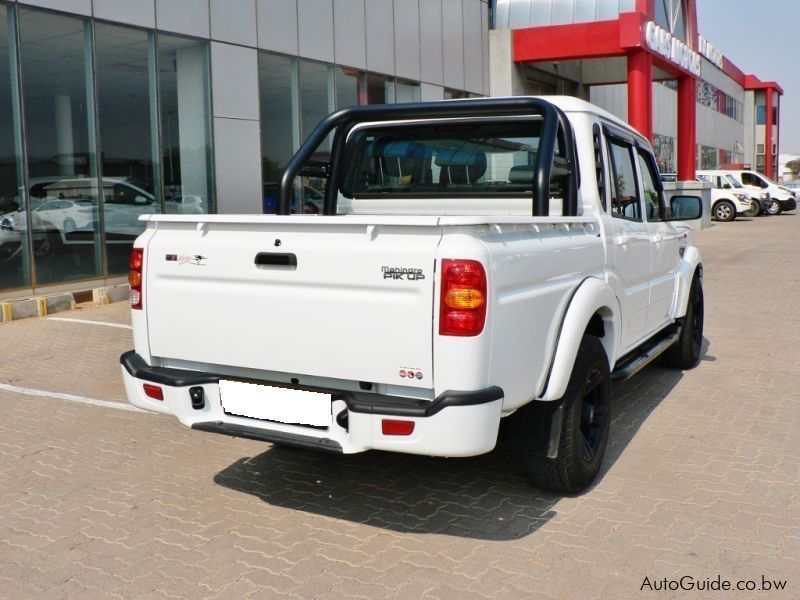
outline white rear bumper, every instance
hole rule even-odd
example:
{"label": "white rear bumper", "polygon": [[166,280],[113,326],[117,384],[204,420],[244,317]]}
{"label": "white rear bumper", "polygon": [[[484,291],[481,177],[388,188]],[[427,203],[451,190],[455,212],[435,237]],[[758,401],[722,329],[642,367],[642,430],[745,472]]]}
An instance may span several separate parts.
{"label": "white rear bumper", "polygon": [[[332,405],[333,423],[328,428],[315,428],[236,416],[224,412],[220,402],[218,383],[204,383],[200,385],[172,386],[135,377],[123,365],[121,369],[127,395],[131,404],[143,409],[174,415],[185,425],[197,429],[285,444],[349,454],[372,449],[435,456],[473,456],[491,451],[496,443],[503,397],[475,404],[447,406],[428,416],[419,416],[376,413],[377,405],[369,412],[359,412],[366,409],[350,406],[343,399],[334,399]],[[410,435],[385,435],[382,431],[383,419],[414,421],[414,429]],[[202,408],[193,408],[189,390],[198,387],[203,389],[204,402]],[[144,384],[156,385],[162,389],[163,400],[155,400],[144,393]],[[347,419],[335,418],[344,411]]]}

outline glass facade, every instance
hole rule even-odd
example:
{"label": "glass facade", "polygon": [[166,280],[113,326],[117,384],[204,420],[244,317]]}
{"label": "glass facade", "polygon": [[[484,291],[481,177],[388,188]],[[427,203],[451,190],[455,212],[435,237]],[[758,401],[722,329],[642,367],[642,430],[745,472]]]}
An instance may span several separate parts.
{"label": "glass facade", "polygon": [[159,212],[196,213],[214,212],[208,42],[29,8],[0,4],[0,293],[122,275],[126,273],[130,247],[143,228],[138,216]]}
{"label": "glass facade", "polygon": [[[260,51],[258,60],[261,126],[262,176],[263,189],[262,211],[273,214],[277,209],[280,180],[287,163],[293,154],[323,118],[335,110],[356,105],[419,101],[421,96],[419,83],[408,81],[347,67]],[[300,177],[296,187],[292,211],[318,215],[322,209],[324,180],[311,177]],[[329,139],[318,148],[312,160],[319,161],[327,160],[331,140]]]}
{"label": "glass facade", "polygon": [[98,174],[93,98],[92,65],[92,32],[88,21],[21,8],[19,12],[19,45],[25,132],[27,145],[28,205],[20,224],[29,219],[33,245],[34,271],[37,283],[43,285],[96,277],[103,274],[103,261],[99,199],[96,182]]}
{"label": "glass facade", "polygon": [[31,283],[31,257],[27,222],[26,195],[24,186],[22,141],[17,67],[15,23],[13,8],[0,5],[0,290],[29,287]]}
{"label": "glass facade", "polygon": [[717,111],[739,122],[743,122],[743,104],[721,90],[706,81],[697,80],[697,102],[702,105]]}
{"label": "glass facade", "polygon": [[660,134],[654,134],[652,145],[658,168],[660,173],[674,173],[676,170],[675,155],[675,140],[673,137]]}

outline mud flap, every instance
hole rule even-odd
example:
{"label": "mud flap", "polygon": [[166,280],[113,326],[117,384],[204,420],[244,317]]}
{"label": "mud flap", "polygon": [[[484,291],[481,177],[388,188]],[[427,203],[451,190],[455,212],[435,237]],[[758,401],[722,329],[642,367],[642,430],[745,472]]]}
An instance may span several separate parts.
{"label": "mud flap", "polygon": [[536,455],[552,459],[557,457],[563,416],[563,404],[562,400],[554,401],[540,401],[534,400],[514,413],[510,418],[511,443],[515,449],[527,455]]}

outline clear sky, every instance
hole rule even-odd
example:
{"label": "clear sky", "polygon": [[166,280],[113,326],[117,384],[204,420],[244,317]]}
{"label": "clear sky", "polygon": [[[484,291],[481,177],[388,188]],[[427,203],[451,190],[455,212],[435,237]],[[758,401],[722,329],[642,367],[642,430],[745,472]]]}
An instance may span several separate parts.
{"label": "clear sky", "polygon": [[781,100],[781,125],[780,154],[800,154],[800,62],[797,49],[800,38],[800,0],[697,0],[698,22],[699,33],[710,42],[730,60],[747,74],[754,74],[763,81],[775,81],[785,90]]}

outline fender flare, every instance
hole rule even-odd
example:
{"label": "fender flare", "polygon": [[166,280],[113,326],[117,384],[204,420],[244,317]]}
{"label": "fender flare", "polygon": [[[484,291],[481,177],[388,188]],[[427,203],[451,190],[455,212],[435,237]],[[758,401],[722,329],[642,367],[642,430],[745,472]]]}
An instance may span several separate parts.
{"label": "fender flare", "polygon": [[619,303],[613,292],[604,280],[591,276],[579,284],[565,312],[555,346],[549,373],[539,400],[553,401],[562,398],[566,390],[582,337],[592,317],[599,311],[604,318],[605,334],[600,340],[603,345],[609,360],[609,368],[612,370],[620,331],[619,320]]}
{"label": "fender flare", "polygon": [[703,268],[699,251],[695,246],[688,246],[681,260],[678,264],[676,271],[676,293],[674,297],[674,302],[671,313],[675,319],[685,316],[688,304],[690,289],[695,273],[698,273],[702,281],[703,272]]}

